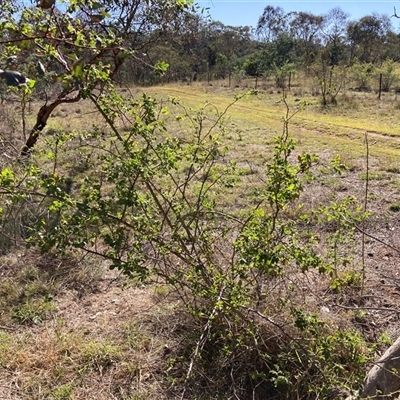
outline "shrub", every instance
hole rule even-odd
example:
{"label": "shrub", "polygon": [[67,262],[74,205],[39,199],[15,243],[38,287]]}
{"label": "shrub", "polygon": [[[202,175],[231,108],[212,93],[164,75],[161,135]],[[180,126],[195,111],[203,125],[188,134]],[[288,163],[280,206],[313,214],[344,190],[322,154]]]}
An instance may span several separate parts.
{"label": "shrub", "polygon": [[[369,354],[361,338],[351,330],[340,333],[306,307],[295,306],[300,292],[297,287],[310,270],[327,275],[341,284],[338,269],[347,265],[348,257],[341,258],[341,249],[348,244],[355,233],[351,222],[363,219],[351,199],[339,200],[325,207],[306,211],[299,204],[303,190],[312,177],[311,169],[317,157],[311,154],[295,154],[295,143],[289,134],[290,109],[287,105],[283,133],[274,141],[274,151],[256,188],[258,201],[244,210],[228,212],[223,201],[228,193],[246,177],[236,172],[236,166],[223,142],[225,112],[217,112],[207,104],[196,110],[182,106],[177,99],[170,99],[169,108],[146,95],[136,98],[124,99],[113,90],[96,105],[110,127],[111,136],[99,146],[95,136],[84,140],[81,145],[91,149],[90,156],[99,161],[91,172],[81,171],[79,190],[66,190],[66,180],[59,171],[59,162],[74,136],[65,140],[55,137],[46,143],[57,147],[57,157],[47,148],[45,153],[53,166],[45,176],[31,163],[20,170],[3,169],[0,180],[6,207],[2,214],[7,219],[8,211],[28,201],[35,223],[26,225],[26,239],[31,246],[39,246],[42,251],[69,251],[88,252],[108,260],[110,266],[144,282],[160,281],[169,286],[190,319],[185,330],[184,345],[169,358],[172,389],[192,397],[201,397],[202,392],[226,393],[227,389],[240,397],[269,398],[305,398],[313,393],[322,397],[335,386],[356,386],[362,378],[362,366]],[[304,226],[334,224],[339,228],[327,240],[329,250],[325,255],[318,252],[318,238],[311,232],[305,233]],[[104,368],[115,359],[113,349],[88,347],[88,363],[97,368]],[[16,310],[15,316],[22,322],[36,318],[26,307]],[[171,134],[167,128],[172,109],[181,128]],[[127,121],[133,121],[126,129]]]}

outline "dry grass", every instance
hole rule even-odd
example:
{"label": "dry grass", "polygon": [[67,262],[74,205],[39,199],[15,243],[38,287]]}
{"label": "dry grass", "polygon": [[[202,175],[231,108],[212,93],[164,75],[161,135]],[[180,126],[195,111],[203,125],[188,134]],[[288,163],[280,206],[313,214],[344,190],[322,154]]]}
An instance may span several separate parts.
{"label": "dry grass", "polygon": [[[162,371],[158,371],[162,364],[168,338],[154,335],[150,328],[160,312],[153,288],[135,285],[104,267],[96,267],[94,261],[89,264],[96,272],[88,270],[81,266],[76,272],[77,264],[53,265],[43,256],[30,253],[19,256],[17,265],[10,264],[8,277],[2,279],[3,297],[6,282],[14,284],[6,286],[12,291],[16,285],[22,291],[27,290],[27,284],[22,284],[24,272],[18,264],[31,263],[36,272],[30,277],[30,281],[41,281],[42,287],[58,287],[53,292],[53,307],[47,316],[39,321],[26,321],[25,325],[12,319],[11,304],[2,304],[2,320],[0,340],[0,388],[1,398],[24,399],[70,398],[79,399],[105,399],[141,397],[142,392],[147,399],[155,389],[154,398],[162,398],[158,381],[163,379]],[[29,295],[37,298],[40,294],[40,290]],[[13,303],[17,304],[20,297],[13,297]],[[78,272],[83,276],[77,277]]]}

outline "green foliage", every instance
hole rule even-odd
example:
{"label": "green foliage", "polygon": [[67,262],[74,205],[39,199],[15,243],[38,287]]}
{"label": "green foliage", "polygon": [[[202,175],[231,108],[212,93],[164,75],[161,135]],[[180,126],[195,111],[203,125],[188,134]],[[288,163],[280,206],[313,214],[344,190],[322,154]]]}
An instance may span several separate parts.
{"label": "green foliage", "polygon": [[[359,273],[348,271],[348,267],[351,266],[352,258],[354,253],[349,250],[349,244],[354,242],[355,238],[355,226],[367,217],[368,213],[363,212],[362,207],[358,205],[356,201],[353,197],[347,196],[340,200],[333,202],[327,206],[321,206],[315,213],[318,223],[324,225],[329,232],[324,239],[326,247],[327,257],[327,261],[322,268],[320,272],[327,272],[332,278],[332,287],[336,289],[340,289],[340,287],[359,283]],[[339,272],[343,269],[348,272],[344,276],[340,277]]]}
{"label": "green foliage", "polygon": [[42,299],[32,299],[28,300],[24,303],[16,306],[11,310],[12,318],[20,324],[40,324],[43,320],[48,318],[50,312],[54,310],[54,306],[49,298],[44,298]]}
{"label": "green foliage", "polygon": [[81,362],[84,366],[83,369],[92,369],[101,372],[119,360],[121,356],[121,349],[114,345],[107,343],[99,342],[101,343],[93,342],[92,341],[85,344],[81,351],[82,351],[81,358],[82,358]]}
{"label": "green foliage", "polygon": [[[308,154],[299,156],[296,165],[290,161],[290,156],[294,148],[294,142],[285,131],[284,135],[276,139],[274,155],[266,170],[267,182],[260,194],[260,203],[246,223],[236,243],[236,249],[240,257],[240,263],[251,265],[262,273],[272,276],[278,275],[284,272],[284,267],[293,263],[297,264],[303,273],[310,268],[318,268],[320,260],[311,247],[301,241],[294,221],[281,219],[280,214],[296,200],[298,199],[303,189],[303,180],[308,178],[308,173],[316,157]],[[265,201],[267,209],[261,208]],[[281,241],[284,236],[286,241]]]}
{"label": "green foliage", "polygon": [[[313,339],[303,345],[296,343],[291,343],[294,348],[285,362],[302,365],[302,369],[298,367],[297,384],[308,382],[310,393],[324,397],[328,396],[337,387],[349,389],[354,388],[354,382],[361,382],[363,378],[363,369],[369,358],[373,356],[374,349],[368,347],[361,334],[354,330],[341,330],[329,333],[329,328],[325,322],[318,318],[316,314],[305,313],[302,309],[294,308],[290,311],[295,319],[295,324],[305,336]],[[315,383],[319,381],[318,376],[324,381],[324,385]],[[293,377],[289,371],[286,371],[288,379]],[[304,352],[308,353],[306,358]]]}
{"label": "green foliage", "polygon": [[370,63],[361,63],[360,61],[356,60],[355,61],[351,66],[350,73],[351,75],[356,82],[357,86],[361,89],[365,89],[369,87],[369,83],[374,71],[374,66]]}
{"label": "green foliage", "polygon": [[384,345],[391,346],[393,343],[393,341],[389,334],[387,332],[383,332],[379,337],[379,342],[383,344]]}
{"label": "green foliage", "polygon": [[[2,41],[2,57],[7,64],[13,64],[10,69],[0,70],[0,76],[5,82],[9,90],[18,89],[24,105],[37,87],[44,93],[52,87],[51,101],[47,101],[49,97],[46,92],[46,104],[39,111],[37,120],[26,139],[26,145],[22,150],[22,154],[27,155],[37,142],[39,134],[45,127],[48,119],[55,108],[61,104],[76,102],[88,98],[95,102],[101,102],[101,91],[117,74],[125,62],[135,54],[135,60],[139,58],[133,49],[140,43],[141,48],[148,46],[155,41],[147,31],[151,29],[174,30],[174,25],[181,15],[188,13],[192,2],[183,0],[150,4],[145,1],[140,1],[136,4],[121,4],[113,1],[99,2],[73,1],[66,1],[62,12],[54,12],[48,13],[48,9],[54,9],[54,5],[47,7],[47,2],[40,2],[39,7],[23,8],[19,13],[7,15],[0,26],[1,37],[13,39]],[[152,69],[157,74],[164,74],[168,66],[162,59]],[[146,34],[145,42],[133,38]],[[23,119],[25,125],[25,107],[23,106]],[[40,84],[36,85],[35,75]],[[24,125],[24,139],[26,134]]]}
{"label": "green foliage", "polygon": [[279,67],[275,65],[275,76],[276,82],[278,87],[283,88],[285,88],[287,84],[286,80],[288,80],[290,76],[296,72],[296,68],[294,64],[295,63],[290,63],[288,62],[283,65]]}
{"label": "green foliage", "polygon": [[160,61],[155,64],[154,69],[156,74],[161,75],[166,74],[164,73],[168,70],[169,64],[164,61]]}
{"label": "green foliage", "polygon": [[343,163],[341,158],[339,154],[337,154],[331,159],[330,163],[334,173],[339,174],[337,175],[342,175],[343,172],[348,169],[344,163]]}
{"label": "green foliage", "polygon": [[325,108],[329,104],[336,104],[336,97],[344,84],[347,77],[347,68],[335,64],[331,61],[333,56],[329,46],[326,47],[320,50],[316,59],[311,68],[315,77],[315,79],[320,89],[322,97],[322,104]]}
{"label": "green foliage", "polygon": [[376,69],[376,74],[378,75],[377,77],[381,76],[382,78],[382,90],[386,92],[389,92],[391,88],[399,82],[399,77],[400,79],[399,73],[397,69],[397,65],[393,60],[389,59],[382,64],[381,68]]}

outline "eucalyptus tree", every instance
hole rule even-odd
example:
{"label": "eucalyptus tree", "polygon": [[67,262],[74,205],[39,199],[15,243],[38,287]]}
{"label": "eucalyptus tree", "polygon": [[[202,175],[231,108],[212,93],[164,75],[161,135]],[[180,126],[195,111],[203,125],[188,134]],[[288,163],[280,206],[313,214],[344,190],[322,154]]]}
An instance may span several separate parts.
{"label": "eucalyptus tree", "polygon": [[269,55],[267,51],[263,50],[259,50],[249,55],[244,61],[243,66],[244,71],[247,75],[258,78],[261,77],[266,76],[269,72],[271,68],[271,60]]}
{"label": "eucalyptus tree", "polygon": [[208,33],[207,47],[213,57],[209,65],[210,66],[209,70],[216,78],[224,78],[228,76],[230,85],[231,76],[237,59],[245,56],[253,51],[255,42],[252,40],[249,27],[239,27],[227,26],[217,21],[210,21],[205,27]]}
{"label": "eucalyptus tree", "polygon": [[322,34],[322,43],[328,50],[330,54],[330,65],[338,65],[342,61],[346,61],[346,48],[345,44],[346,38],[346,29],[348,22],[349,14],[345,13],[341,8],[335,7],[322,17],[324,18],[323,25],[321,30]]}
{"label": "eucalyptus tree", "polygon": [[347,27],[347,38],[350,48],[350,60],[357,58],[359,61],[374,64],[379,63],[383,60],[386,39],[388,34],[392,31],[392,25],[389,17],[383,14],[373,13],[373,14],[365,16],[358,20],[350,22]]}
{"label": "eucalyptus tree", "polygon": [[348,15],[339,8],[336,7],[323,16],[323,24],[321,30],[321,46],[317,53],[315,60],[311,67],[311,70],[321,90],[322,101],[322,105],[326,106],[330,103],[335,103],[337,95],[345,82],[347,69],[346,64],[348,63],[347,54],[347,50],[345,42],[346,36],[346,30]]}
{"label": "eucalyptus tree", "polygon": [[[207,47],[209,34],[205,28],[207,24],[206,17],[200,13],[186,13],[177,21],[175,26],[164,31],[162,41],[162,45],[170,48],[169,56],[174,57],[171,59],[167,57],[166,60],[171,66],[171,71],[177,79],[186,79],[190,81],[197,78],[197,76],[207,71],[208,59],[208,51]],[[152,52],[156,51],[155,47]]]}
{"label": "eucalyptus tree", "polygon": [[248,75],[256,77],[263,77],[271,75],[275,77],[276,82],[279,87],[284,87],[287,78],[298,69],[299,61],[295,53],[296,42],[289,34],[281,34],[274,41],[259,45],[259,49],[248,56],[246,58],[243,65],[244,70]]}
{"label": "eucalyptus tree", "polygon": [[387,33],[385,43],[384,53],[382,58],[385,60],[389,59],[397,62],[400,61],[400,34],[393,31],[391,31]]}
{"label": "eucalyptus tree", "polygon": [[254,42],[251,36],[250,27],[239,27],[227,26],[220,22],[211,20],[201,13],[191,14],[187,13],[179,20],[179,28],[165,31],[160,42],[150,50],[146,52],[150,59],[156,60],[161,52],[165,60],[170,66],[166,76],[171,80],[184,80],[220,78],[230,77],[238,58],[248,55],[252,50]]}
{"label": "eucalyptus tree", "polygon": [[256,33],[261,41],[271,42],[276,39],[280,35],[288,31],[289,25],[289,19],[290,15],[286,14],[282,8],[278,6],[276,7],[269,5],[265,7],[265,8],[257,23]]}
{"label": "eucalyptus tree", "polygon": [[321,45],[322,36],[322,29],[324,20],[323,16],[313,14],[306,12],[294,12],[290,22],[290,31],[291,35],[296,41],[296,52],[299,58],[302,57],[304,66],[309,66],[314,61],[315,55]]}

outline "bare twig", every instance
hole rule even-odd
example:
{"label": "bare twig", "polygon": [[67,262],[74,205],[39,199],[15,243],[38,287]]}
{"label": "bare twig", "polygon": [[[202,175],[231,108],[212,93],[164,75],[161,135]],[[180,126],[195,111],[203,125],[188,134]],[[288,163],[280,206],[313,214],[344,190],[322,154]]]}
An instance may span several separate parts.
{"label": "bare twig", "polygon": [[11,331],[14,331],[18,329],[16,328],[4,326],[0,326],[0,329]]}
{"label": "bare twig", "polygon": [[383,311],[400,313],[400,309],[393,308],[379,307],[368,307],[354,306],[356,307],[349,306],[345,306],[337,304],[333,304],[332,306],[348,310],[364,310]]}
{"label": "bare twig", "polygon": [[186,392],[188,382],[192,373],[194,363],[198,357],[199,353],[203,348],[207,340],[207,338],[211,328],[211,322],[215,315],[218,309],[223,293],[225,289],[225,286],[222,286],[218,297],[215,303],[215,305],[204,327],[196,346],[192,356],[185,380],[184,387],[183,391],[181,395],[181,400],[183,400]]}
{"label": "bare twig", "polygon": [[400,254],[400,249],[397,248],[387,243],[373,235],[367,232],[362,228],[355,224],[353,224],[354,226],[359,232],[372,239],[395,251]]}
{"label": "bare twig", "polygon": [[[366,153],[366,175],[365,184],[364,207],[364,213],[368,212],[367,211],[368,203],[369,181],[369,149],[368,134],[366,131],[364,135],[365,135]],[[365,234],[366,233],[362,232],[362,273],[361,290],[360,295],[363,295],[366,276],[365,261]],[[362,228],[365,232],[365,217],[362,223]]]}
{"label": "bare twig", "polygon": [[21,151],[21,156],[29,155],[30,151],[35,145],[38,139],[40,132],[44,129],[51,114],[58,105],[65,103],[72,103],[77,102],[82,98],[79,92],[75,97],[71,98],[67,98],[59,97],[55,101],[48,105],[46,104],[41,107],[37,115],[37,118],[35,126],[32,129],[26,143],[23,147]]}

